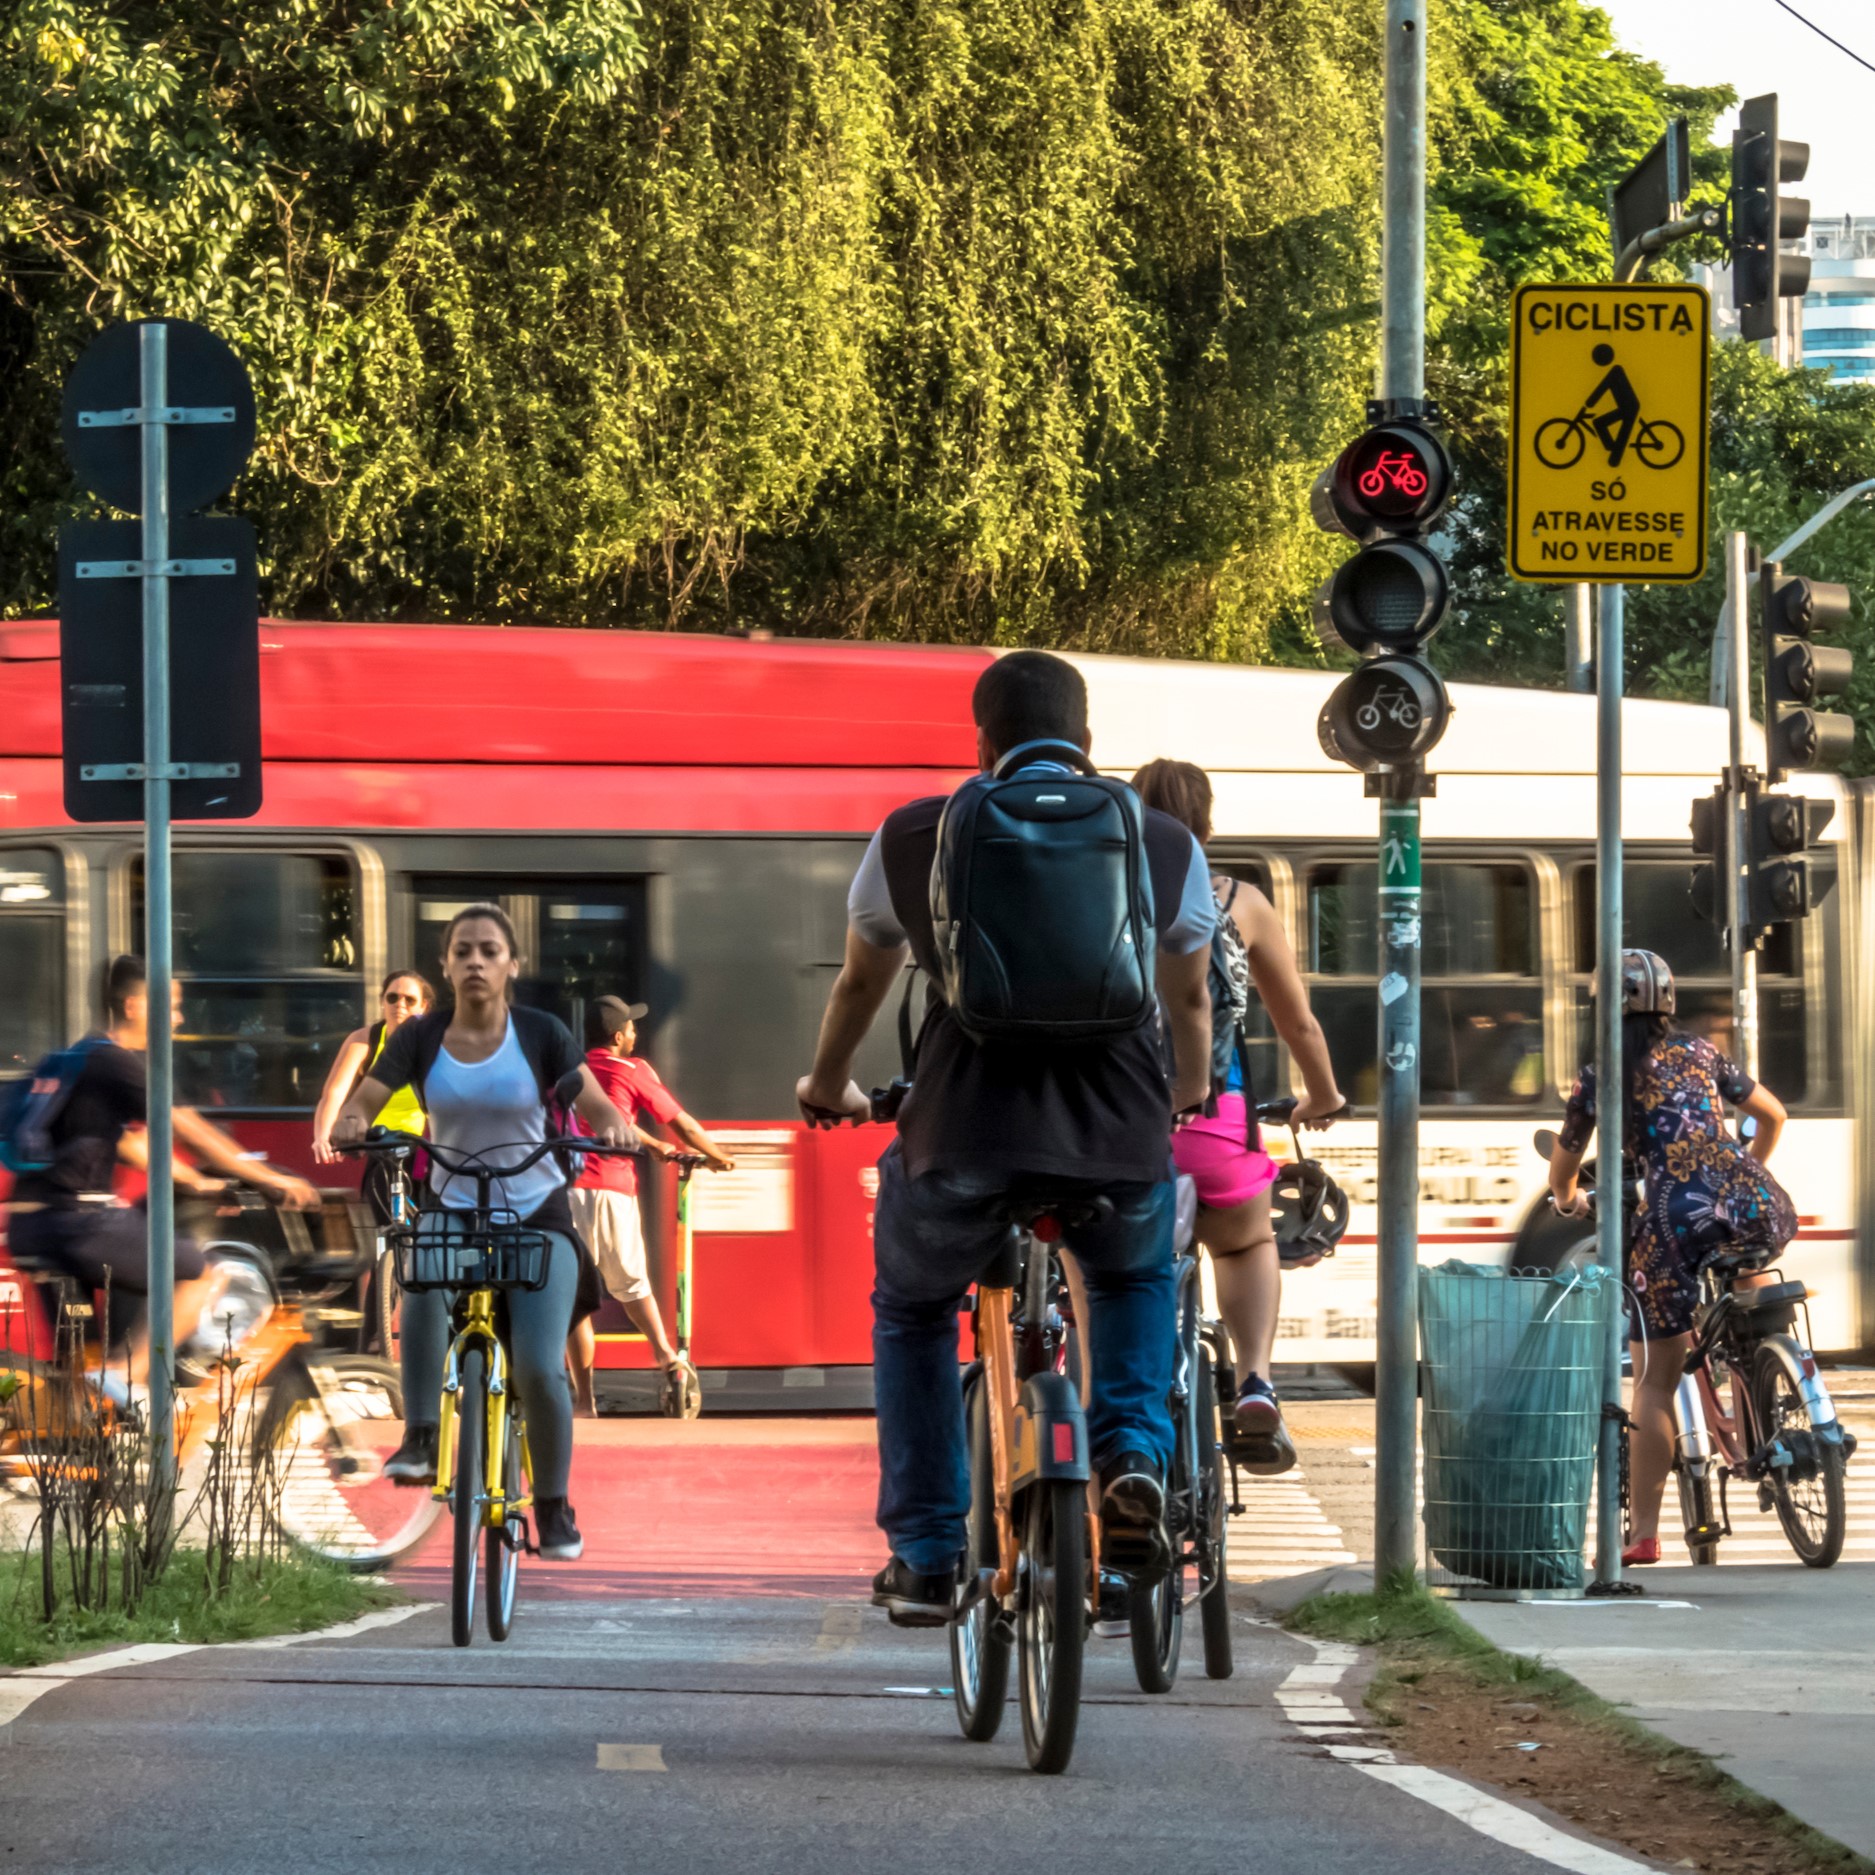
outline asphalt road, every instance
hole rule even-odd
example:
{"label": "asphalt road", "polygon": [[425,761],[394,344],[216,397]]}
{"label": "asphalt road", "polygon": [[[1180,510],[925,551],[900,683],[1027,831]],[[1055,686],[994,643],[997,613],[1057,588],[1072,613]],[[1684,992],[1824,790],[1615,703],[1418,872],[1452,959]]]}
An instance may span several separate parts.
{"label": "asphalt road", "polygon": [[[943,1636],[896,1631],[864,1604],[865,1575],[875,1563],[865,1425],[792,1429],[594,1428],[585,1435],[577,1474],[591,1546],[580,1566],[527,1565],[515,1638],[454,1650],[440,1609],[344,1639],[277,1648],[214,1648],[60,1683],[0,1728],[0,1864],[52,1875],[228,1875],[381,1870],[410,1875],[538,1866],[577,1875],[626,1867],[700,1875],[808,1870],[913,1875],[977,1866],[1138,1867],[1283,1875],[1524,1875],[1544,1865],[1341,1761],[1284,1715],[1275,1688],[1312,1650],[1238,1609],[1236,1677],[1206,1682],[1192,1622],[1184,1675],[1172,1696],[1149,1700],[1135,1692],[1125,1642],[1094,1642],[1077,1755],[1067,1777],[1040,1780],[1024,1768],[1015,1706],[993,1745],[968,1745],[956,1732]],[[418,1594],[437,1578],[428,1559],[409,1573]]]}

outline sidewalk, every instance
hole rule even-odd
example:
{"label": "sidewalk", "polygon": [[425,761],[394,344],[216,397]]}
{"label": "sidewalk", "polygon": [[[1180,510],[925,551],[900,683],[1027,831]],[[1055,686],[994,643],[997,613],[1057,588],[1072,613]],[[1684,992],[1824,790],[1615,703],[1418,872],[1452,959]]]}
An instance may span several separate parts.
{"label": "sidewalk", "polygon": [[1607,1601],[1502,1603],[1460,1600],[1452,1606],[1476,1630],[1505,1651],[1544,1659],[1667,1738],[1713,1756],[1737,1780],[1865,1856],[1875,1857],[1875,1790],[1868,1780],[1875,1761],[1875,1564],[1846,1562],[1826,1572],[1785,1565],[1643,1571],[1645,1597]]}

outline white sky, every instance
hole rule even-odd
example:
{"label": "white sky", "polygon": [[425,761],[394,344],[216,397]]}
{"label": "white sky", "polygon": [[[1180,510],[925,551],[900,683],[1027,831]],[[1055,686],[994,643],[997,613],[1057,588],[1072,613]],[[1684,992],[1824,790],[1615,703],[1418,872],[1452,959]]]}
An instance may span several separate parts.
{"label": "white sky", "polygon": [[[1596,0],[1611,19],[1618,41],[1660,64],[1671,81],[1684,84],[1730,84],[1742,98],[1775,91],[1780,99],[1780,132],[1786,140],[1808,141],[1812,151],[1808,175],[1792,192],[1808,194],[1815,216],[1875,215],[1875,75],[1817,35],[1772,0]],[[1875,63],[1875,5],[1869,0],[1791,0],[1800,13],[1867,60]],[[1736,113],[1719,121],[1717,137],[1728,148]]]}

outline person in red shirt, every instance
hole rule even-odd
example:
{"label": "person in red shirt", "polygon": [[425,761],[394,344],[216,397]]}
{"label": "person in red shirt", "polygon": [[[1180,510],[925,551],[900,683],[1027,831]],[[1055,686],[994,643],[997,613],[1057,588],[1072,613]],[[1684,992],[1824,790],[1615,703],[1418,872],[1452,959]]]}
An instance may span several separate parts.
{"label": "person in red shirt", "polygon": [[[631,1158],[590,1158],[569,1194],[575,1221],[599,1268],[606,1288],[648,1339],[669,1380],[682,1384],[689,1364],[670,1341],[649,1280],[637,1191],[636,1164]],[[586,1015],[587,1063],[600,1086],[629,1121],[641,1128],[646,1118],[659,1123],[717,1170],[729,1171],[734,1164],[679,1102],[648,1062],[634,1055],[637,1021],[647,1013],[647,1005],[608,995],[596,998]],[[595,1415],[592,1381],[597,1345],[589,1318],[578,1323],[569,1342],[568,1359],[579,1413]],[[667,1158],[677,1156],[677,1149],[640,1130],[646,1149]]]}

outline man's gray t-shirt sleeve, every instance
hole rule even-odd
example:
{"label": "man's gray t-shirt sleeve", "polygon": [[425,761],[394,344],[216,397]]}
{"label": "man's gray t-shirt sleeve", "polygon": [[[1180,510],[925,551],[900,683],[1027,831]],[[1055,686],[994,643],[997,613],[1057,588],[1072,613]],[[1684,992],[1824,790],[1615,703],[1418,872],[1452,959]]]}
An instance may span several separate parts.
{"label": "man's gray t-shirt sleeve", "polygon": [[1208,864],[1196,836],[1190,836],[1191,854],[1176,915],[1159,931],[1159,948],[1173,954],[1184,955],[1208,947],[1217,927],[1219,913]]}
{"label": "man's gray t-shirt sleeve", "polygon": [[882,833],[875,832],[850,887],[847,904],[849,925],[864,941],[880,949],[894,949],[907,943],[907,935],[899,925],[893,910],[882,854]]}

